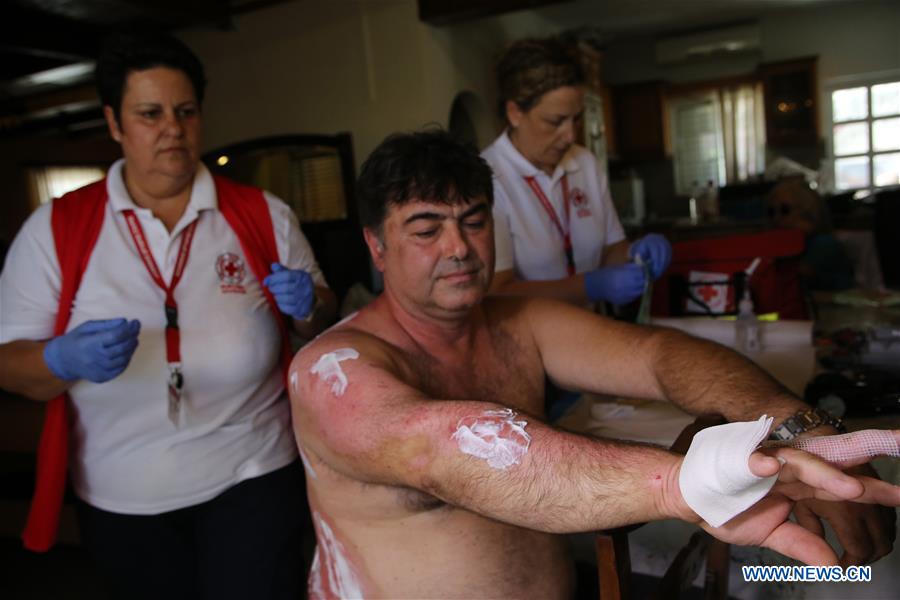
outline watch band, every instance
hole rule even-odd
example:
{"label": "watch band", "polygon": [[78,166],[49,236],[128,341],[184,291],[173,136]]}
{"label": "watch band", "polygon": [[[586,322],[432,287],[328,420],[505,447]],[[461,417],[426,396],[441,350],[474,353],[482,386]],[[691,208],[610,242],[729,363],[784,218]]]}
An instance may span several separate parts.
{"label": "watch band", "polygon": [[800,411],[782,422],[779,426],[775,428],[769,437],[770,440],[787,441],[794,439],[799,435],[822,425],[830,425],[842,433],[847,431],[840,419],[819,408],[812,408]]}

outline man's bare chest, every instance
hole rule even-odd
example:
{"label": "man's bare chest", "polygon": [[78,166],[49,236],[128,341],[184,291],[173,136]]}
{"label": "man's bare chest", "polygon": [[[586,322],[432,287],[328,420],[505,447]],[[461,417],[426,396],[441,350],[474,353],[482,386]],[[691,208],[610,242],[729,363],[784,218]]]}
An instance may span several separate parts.
{"label": "man's bare chest", "polygon": [[457,400],[469,400],[494,403],[539,416],[543,415],[544,387],[544,373],[539,357],[535,351],[510,339],[500,336],[491,340],[491,344],[484,344],[467,360],[457,363],[442,361],[426,355],[410,357],[421,389],[429,396],[436,399]]}

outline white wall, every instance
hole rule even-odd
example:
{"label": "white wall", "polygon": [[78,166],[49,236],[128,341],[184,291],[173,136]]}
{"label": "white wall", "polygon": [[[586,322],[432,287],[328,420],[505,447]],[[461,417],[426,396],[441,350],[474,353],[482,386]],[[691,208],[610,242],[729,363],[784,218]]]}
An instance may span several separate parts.
{"label": "white wall", "polygon": [[347,130],[354,134],[357,155],[371,148],[384,123],[392,123],[395,128],[414,128],[426,120],[421,89],[424,72],[414,14],[408,14],[414,4],[406,2],[376,2],[363,7],[359,2],[319,2],[304,0],[254,12],[235,20],[236,31],[193,31],[183,36],[205,64],[210,82],[205,108],[205,147],[210,148],[254,137],[290,133],[329,134]]}
{"label": "white wall", "polygon": [[[341,0],[330,2],[299,0],[251,13],[235,19],[236,31],[187,31],[182,37],[204,61],[210,82],[205,108],[205,149],[255,137],[287,133],[328,134],[349,130],[353,136],[357,165],[385,135],[398,130],[413,130],[434,122],[446,127],[452,101],[459,92],[470,90],[483,100],[485,114],[492,114],[490,61],[502,43],[489,23],[451,28],[434,28],[419,22],[415,0]],[[492,135],[497,124],[488,120],[486,136]]]}

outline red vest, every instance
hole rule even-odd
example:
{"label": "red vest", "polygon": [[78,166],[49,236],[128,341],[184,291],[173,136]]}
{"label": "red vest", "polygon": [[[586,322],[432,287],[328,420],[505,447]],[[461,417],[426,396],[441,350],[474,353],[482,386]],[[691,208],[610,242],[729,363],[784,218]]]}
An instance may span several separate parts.
{"label": "red vest", "polygon": [[[70,318],[72,305],[103,223],[107,200],[106,179],[64,195],[53,202],[51,224],[61,276],[59,305],[54,328],[54,337],[64,334]],[[36,483],[28,518],[22,537],[27,549],[41,552],[49,550],[55,542],[64,495],[68,463],[69,431],[68,394],[64,393],[48,402],[37,454]],[[239,184],[214,175],[219,210],[235,233],[251,269],[260,282],[270,273],[270,264],[279,262],[272,221],[265,198],[259,189]],[[286,322],[268,288],[260,287],[279,324],[282,342],[281,359],[285,378],[291,358],[290,342]]]}

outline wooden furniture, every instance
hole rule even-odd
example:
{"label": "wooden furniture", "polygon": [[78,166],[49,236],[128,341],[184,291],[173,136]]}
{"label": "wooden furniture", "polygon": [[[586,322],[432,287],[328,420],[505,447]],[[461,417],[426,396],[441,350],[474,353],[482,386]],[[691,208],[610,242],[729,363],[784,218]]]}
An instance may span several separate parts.
{"label": "wooden furniture", "polygon": [[[727,599],[730,548],[728,544],[715,539],[704,531],[698,531],[691,536],[688,543],[680,550],[662,578],[652,597],[667,600],[680,597],[696,578],[705,559],[706,563],[704,599]],[[625,600],[634,597],[631,590],[631,570],[628,539],[628,534],[643,524],[639,524],[598,532],[595,537],[600,600]],[[671,448],[675,452],[685,454],[695,434],[702,429],[726,422],[720,416],[707,416],[698,418],[681,432]]]}
{"label": "wooden furniture", "polygon": [[658,81],[650,82],[615,86],[612,91],[613,111],[615,117],[617,157],[622,160],[634,161],[663,160],[667,154],[667,134],[664,116],[664,83]]}
{"label": "wooden furniture", "polygon": [[758,71],[764,87],[764,96],[767,144],[772,147],[816,146],[819,137],[818,122],[817,79],[817,57],[806,57],[792,60],[761,64]]}

